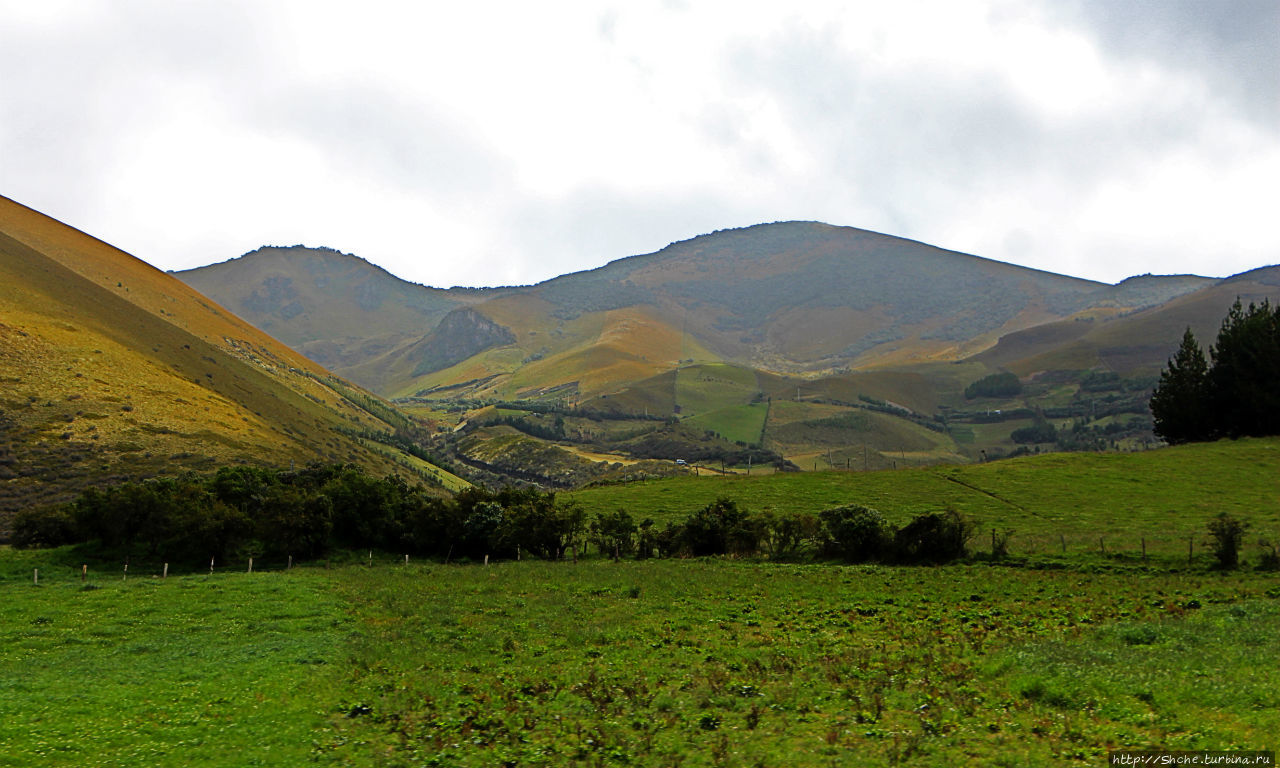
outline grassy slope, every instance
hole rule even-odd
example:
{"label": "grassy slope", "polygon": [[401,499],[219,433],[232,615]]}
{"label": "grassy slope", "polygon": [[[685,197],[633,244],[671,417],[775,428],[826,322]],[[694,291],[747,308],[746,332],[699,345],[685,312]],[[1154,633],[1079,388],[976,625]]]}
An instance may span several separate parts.
{"label": "grassy slope", "polygon": [[[588,398],[617,391],[623,386],[651,378],[675,367],[680,359],[717,360],[716,356],[675,328],[652,307],[639,306],[604,312],[591,312],[563,321],[548,314],[554,307],[536,297],[499,298],[480,307],[485,314],[516,333],[517,342],[513,345],[489,350],[450,368],[409,379],[392,392],[397,397],[411,396],[423,389],[464,383],[498,374],[495,378],[461,391],[466,397],[537,398],[542,391],[570,384],[575,397]],[[391,355],[384,361],[394,369],[404,369],[407,363]]]}
{"label": "grassy slope", "polygon": [[0,377],[5,381],[3,433],[19,467],[0,489],[0,508],[59,500],[95,479],[150,475],[242,461],[282,465],[292,461],[354,461],[379,472],[395,471],[409,460],[367,447],[334,429],[389,431],[389,424],[357,403],[373,399],[333,380],[324,370],[217,307],[179,281],[103,243],[11,201],[0,199],[0,304],[4,310],[0,333]]}
{"label": "grassy slope", "polygon": [[1254,521],[1253,534],[1280,539],[1280,439],[1271,438],[1174,447],[1142,453],[1110,454],[1055,454],[964,466],[941,466],[872,473],[850,472],[797,473],[757,477],[689,477],[587,489],[572,494],[591,514],[626,509],[637,519],[678,520],[723,495],[754,511],[770,509],[783,513],[813,513],[842,504],[861,503],[880,510],[893,522],[902,523],[914,515],[953,506],[979,523],[985,536],[991,528],[1014,530],[1013,552],[1058,552],[1063,536],[1071,549],[1099,549],[1099,536],[1109,551],[1139,551],[1144,536],[1150,553],[1185,557],[1188,537],[1194,535],[1196,551],[1202,551],[1206,521],[1222,511]]}
{"label": "grassy slope", "polygon": [[1244,304],[1265,300],[1280,301],[1280,286],[1276,285],[1275,268],[1250,273],[1209,286],[1143,311],[1094,322],[1063,322],[1011,334],[990,350],[974,357],[994,367],[1003,366],[1024,376],[1037,371],[1085,369],[1100,365],[1123,374],[1152,374],[1159,371],[1178,344],[1185,329],[1189,326],[1206,348],[1213,340],[1231,304],[1239,297]]}
{"label": "grassy slope", "polygon": [[765,430],[768,446],[795,463],[802,469],[811,469],[816,464],[819,469],[885,469],[900,466],[964,461],[950,437],[894,415],[866,410],[814,403],[775,401],[771,405],[769,422]]}

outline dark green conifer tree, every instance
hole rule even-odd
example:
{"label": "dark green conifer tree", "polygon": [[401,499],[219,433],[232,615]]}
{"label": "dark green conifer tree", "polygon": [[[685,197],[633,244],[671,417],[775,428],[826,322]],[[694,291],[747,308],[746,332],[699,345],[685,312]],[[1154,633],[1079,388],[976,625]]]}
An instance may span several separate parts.
{"label": "dark green conifer tree", "polygon": [[1210,439],[1213,435],[1212,423],[1209,417],[1209,368],[1203,351],[1188,326],[1178,350],[1161,373],[1160,380],[1151,398],[1150,406],[1153,416],[1155,433],[1170,444]]}
{"label": "dark green conifer tree", "polygon": [[1273,311],[1267,300],[1260,305],[1250,304],[1246,310],[1237,299],[1223,322],[1215,344],[1210,351],[1213,363],[1208,376],[1211,412],[1219,434],[1232,437],[1273,435],[1280,434],[1280,306]]}

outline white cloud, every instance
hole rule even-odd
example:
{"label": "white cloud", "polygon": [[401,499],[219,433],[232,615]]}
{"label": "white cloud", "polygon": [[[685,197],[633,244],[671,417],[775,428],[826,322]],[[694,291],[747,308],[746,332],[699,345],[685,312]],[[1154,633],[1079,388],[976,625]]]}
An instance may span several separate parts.
{"label": "white cloud", "polygon": [[482,3],[190,2],[0,2],[0,66],[13,75],[0,82],[0,190],[168,269],[223,260],[265,243],[326,245],[361,255],[408,279],[437,285],[525,283],[592,266],[714,229],[795,217],[870,228],[986,256],[1113,282],[1131,273],[1177,271],[1224,274],[1279,260],[1280,235],[1266,222],[1280,194],[1280,88],[1275,88],[1276,4],[1221,5],[1181,0],[1155,11],[1110,3],[909,2],[856,7],[845,3]]}

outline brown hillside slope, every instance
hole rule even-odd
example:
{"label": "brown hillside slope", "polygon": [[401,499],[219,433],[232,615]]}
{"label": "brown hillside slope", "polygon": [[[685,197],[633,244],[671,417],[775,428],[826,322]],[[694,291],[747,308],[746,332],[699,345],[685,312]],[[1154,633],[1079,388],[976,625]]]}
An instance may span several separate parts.
{"label": "brown hillside slope", "polygon": [[1043,370],[1079,370],[1100,367],[1126,375],[1151,375],[1159,372],[1178,345],[1185,329],[1189,326],[1206,351],[1213,342],[1230,306],[1238,298],[1245,304],[1269,300],[1274,304],[1280,301],[1280,266],[1270,266],[1239,274],[1151,308],[1105,319],[1085,321],[1069,321],[1041,326],[1005,336],[991,349],[972,358],[993,367],[1002,367],[1024,376]]}
{"label": "brown hillside slope", "polygon": [[104,243],[9,200],[0,200],[0,512],[65,499],[85,485],[111,478],[142,477],[238,462],[277,465],[315,461],[353,461],[380,472],[401,470],[417,461],[387,453],[349,435],[353,432],[390,432],[403,415],[331,377],[326,371],[233,316],[177,280]]}

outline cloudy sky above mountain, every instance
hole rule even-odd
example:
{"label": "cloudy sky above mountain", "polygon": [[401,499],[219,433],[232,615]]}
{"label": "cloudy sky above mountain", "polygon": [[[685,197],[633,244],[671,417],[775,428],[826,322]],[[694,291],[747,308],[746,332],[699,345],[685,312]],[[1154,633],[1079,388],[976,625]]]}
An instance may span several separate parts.
{"label": "cloudy sky above mountain", "polygon": [[1139,272],[1227,275],[1280,260],[1280,5],[1275,0],[824,2],[508,2],[430,3],[227,0],[0,0],[0,193],[78,227],[167,270],[223,261],[264,244],[326,245],[364,257],[407,279],[437,286],[529,283],[640,253],[705,232],[769,221],[803,219],[871,229],[1005,261],[1112,282]]}

